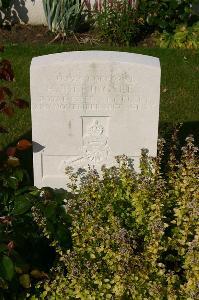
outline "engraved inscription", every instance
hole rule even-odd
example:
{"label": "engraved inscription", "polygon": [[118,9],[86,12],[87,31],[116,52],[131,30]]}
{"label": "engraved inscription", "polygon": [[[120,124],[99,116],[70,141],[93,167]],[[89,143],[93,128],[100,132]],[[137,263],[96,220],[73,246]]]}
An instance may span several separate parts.
{"label": "engraved inscription", "polygon": [[91,66],[85,69],[85,74],[81,72],[68,68],[67,73],[59,71],[57,73],[53,74],[50,80],[46,81],[46,86],[42,92],[38,91],[38,99],[36,103],[33,103],[33,110],[40,111],[85,111],[91,112],[98,111],[115,111],[126,110],[139,111],[143,109],[150,109],[151,100],[138,94],[136,88],[138,84],[133,76],[127,72],[121,72],[117,69],[110,72],[110,78],[106,76],[102,66],[98,66],[93,73]]}
{"label": "engraved inscription", "polygon": [[98,120],[94,120],[88,128],[86,133],[83,137],[83,157],[92,163],[97,164],[101,162],[106,161],[108,156],[110,152],[110,149],[108,145],[108,139],[106,135],[105,137],[104,127],[100,124]]}
{"label": "engraved inscription", "polygon": [[[124,102],[118,103],[109,103],[109,99],[106,103],[90,103],[88,102],[84,103],[74,102],[68,103],[64,103],[59,100],[57,97],[57,101],[52,101],[54,102],[49,101],[47,104],[42,98],[41,102],[34,105],[33,104],[33,108],[34,110],[43,111],[78,111],[82,110],[87,111],[98,111],[102,110],[109,111],[113,111],[120,110],[123,106],[124,108]],[[130,103],[125,105],[125,109],[130,109],[135,111],[139,110],[139,104],[135,103]]]}

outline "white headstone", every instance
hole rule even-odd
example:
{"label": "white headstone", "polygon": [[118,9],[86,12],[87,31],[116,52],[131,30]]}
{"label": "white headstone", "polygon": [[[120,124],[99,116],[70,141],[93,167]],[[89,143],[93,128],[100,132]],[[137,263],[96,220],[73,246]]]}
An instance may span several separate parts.
{"label": "white headstone", "polygon": [[112,166],[115,162],[115,156],[124,154],[135,159],[135,164],[137,168],[142,147],[147,148],[151,156],[156,156],[157,146],[160,90],[160,66],[158,58],[136,54],[122,52],[102,51],[77,51],[50,55],[33,58],[30,72],[31,86],[32,132],[34,144],[33,152],[34,170],[34,182],[37,187],[50,186],[56,188],[66,187],[65,167],[70,166],[76,168],[86,168],[90,165],[98,169],[103,165]]}

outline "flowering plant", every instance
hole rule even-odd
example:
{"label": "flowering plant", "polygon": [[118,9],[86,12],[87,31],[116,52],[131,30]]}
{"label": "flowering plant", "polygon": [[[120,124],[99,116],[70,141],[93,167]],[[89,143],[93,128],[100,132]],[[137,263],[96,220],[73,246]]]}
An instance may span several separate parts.
{"label": "flowering plant", "polygon": [[[39,299],[144,299],[198,299],[199,263],[199,195],[198,191],[199,171],[199,166],[198,148],[194,146],[192,137],[188,137],[182,150],[180,159],[177,159],[177,149],[175,145],[171,148],[170,156],[163,173],[162,169],[164,142],[159,142],[159,153],[156,159],[150,158],[147,151],[143,149],[140,165],[140,173],[135,172],[131,160],[124,156],[117,158],[117,166],[109,168],[103,167],[101,177],[94,169],[80,175],[69,170],[67,172],[71,179],[70,189],[71,193],[67,199],[65,208],[72,221],[71,228],[72,248],[64,251],[56,239],[52,243],[57,252],[58,263],[52,271],[50,279],[43,284],[43,294],[39,288]],[[37,223],[46,231],[45,220],[38,211]],[[37,299],[36,295],[31,299]]]}

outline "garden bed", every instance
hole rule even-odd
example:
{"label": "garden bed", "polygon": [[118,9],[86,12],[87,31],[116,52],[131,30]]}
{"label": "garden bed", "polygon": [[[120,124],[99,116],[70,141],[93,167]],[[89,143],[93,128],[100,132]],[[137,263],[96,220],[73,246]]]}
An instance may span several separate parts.
{"label": "garden bed", "polygon": [[37,26],[25,25],[15,24],[17,25],[10,27],[12,28],[0,28],[0,43],[12,43],[10,44],[17,43],[48,43],[49,41],[53,39],[53,34],[49,32],[48,28],[44,26]]}
{"label": "garden bed", "polygon": [[49,31],[48,27],[40,25],[37,26],[17,24],[9,28],[1,28],[0,26],[0,44],[19,44],[23,43],[30,44],[36,44],[40,43],[44,44],[53,43],[59,44],[62,43],[66,44],[70,43],[85,44],[96,44],[104,42],[93,32],[79,33],[75,33],[77,34],[68,36],[64,39],[62,39],[54,40],[55,36],[56,35]]}

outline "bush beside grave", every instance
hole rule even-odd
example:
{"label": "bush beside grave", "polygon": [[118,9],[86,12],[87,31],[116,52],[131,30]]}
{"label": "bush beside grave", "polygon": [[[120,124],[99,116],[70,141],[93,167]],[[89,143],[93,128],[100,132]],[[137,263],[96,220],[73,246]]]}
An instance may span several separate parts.
{"label": "bush beside grave", "polygon": [[[85,174],[78,175],[68,170],[67,172],[71,179],[70,188],[71,192],[65,200],[65,209],[72,222],[70,230],[72,239],[72,249],[64,250],[58,239],[51,239],[51,245],[55,248],[57,255],[57,260],[46,281],[37,284],[37,293],[31,299],[127,299],[197,299],[199,295],[198,291],[199,257],[199,195],[198,191],[199,175],[198,162],[199,164],[198,149],[194,146],[192,136],[186,139],[186,146],[182,148],[182,152],[179,159],[176,144],[172,147],[169,158],[162,172],[163,150],[163,141],[159,145],[159,154],[156,160],[148,157],[147,151],[143,151],[141,159],[141,173],[135,173],[130,160],[124,156],[117,158],[117,166],[109,169],[103,167],[101,177],[94,169]],[[38,207],[33,209],[34,218],[46,237],[50,237],[47,219]],[[68,231],[68,224],[64,230]]]}
{"label": "bush beside grave", "polygon": [[157,30],[161,32],[165,31],[170,33],[174,31],[178,25],[187,24],[191,25],[195,22],[197,18],[196,13],[193,9],[193,3],[197,1],[189,0],[185,0],[181,1],[175,0],[153,0],[155,1],[147,0],[138,0],[138,8],[143,16],[143,18],[148,26],[153,30]]}
{"label": "bush beside grave", "polygon": [[[47,276],[46,272],[51,266],[54,255],[54,250],[50,248],[47,240],[41,236],[31,214],[31,208],[36,200],[35,194],[37,190],[31,187],[31,183],[30,178],[26,170],[22,168],[21,163],[22,158],[31,146],[31,143],[26,140],[20,140],[15,147],[9,147],[5,153],[1,152],[0,169],[0,299],[25,299],[26,291],[31,289],[36,281]],[[21,155],[21,159],[17,158]]]}
{"label": "bush beside grave", "polygon": [[66,191],[58,192],[54,191],[49,188],[44,188],[40,190],[32,186],[28,173],[21,165],[23,157],[31,146],[30,142],[26,140],[20,140],[15,147],[9,147],[5,153],[1,152],[0,171],[0,299],[26,299],[27,295],[32,293],[37,282],[48,278],[48,272],[53,265],[56,257],[55,250],[50,244],[48,239],[41,234],[37,225],[34,220],[31,212],[38,208],[43,214],[47,221],[46,225],[49,232],[50,238],[59,240],[59,244],[63,249],[67,249],[71,247],[71,242],[70,233],[67,229],[72,221],[67,214],[63,206],[68,194]]}
{"label": "bush beside grave", "polygon": [[198,49],[199,47],[199,22],[196,22],[193,26],[189,27],[185,25],[177,26],[174,32],[172,33],[165,32],[161,33],[156,32],[153,36],[155,41],[156,45],[162,48],[181,48],[194,49]]}
{"label": "bush beside grave", "polygon": [[17,153],[26,151],[30,144],[21,141],[16,145],[16,149],[8,149],[1,164],[0,189],[0,264],[0,298],[8,299],[129,299],[197,299],[198,293],[199,249],[198,250],[199,206],[198,184],[199,180],[199,161],[198,150],[193,143],[193,138],[189,137],[186,142],[186,146],[182,148],[181,158],[176,143],[172,147],[168,162],[163,151],[163,142],[159,142],[159,154],[156,160],[148,157],[147,151],[143,151],[141,161],[141,173],[137,174],[134,170],[131,161],[126,157],[117,157],[117,167],[108,168],[102,167],[102,178],[93,169],[79,176],[68,169],[67,173],[71,180],[68,190],[57,191],[49,188],[38,189],[31,186],[28,180],[27,174],[19,165],[20,161],[17,157]]}
{"label": "bush beside grave", "polygon": [[139,9],[135,9],[131,1],[123,1],[118,0],[114,1],[103,1],[101,5],[95,5],[94,10],[95,20],[96,18],[95,25],[96,29],[101,37],[105,39],[111,43],[122,45],[126,45],[135,44],[136,41],[142,39],[146,32],[146,26],[144,25],[144,21],[140,16]]}
{"label": "bush beside grave", "polygon": [[198,49],[199,46],[198,41],[198,33],[197,26],[198,16],[196,12],[193,8],[194,1],[187,0],[183,1],[172,0],[166,1],[162,0],[158,1],[140,0],[135,2],[133,1],[125,1],[115,0],[113,1],[109,1],[97,2],[95,14],[96,16],[96,21],[95,25],[98,29],[100,34],[107,40],[113,43],[126,45],[135,44],[139,41],[143,40],[149,34],[156,32],[157,46],[165,47],[166,43],[172,48],[191,48]]}

